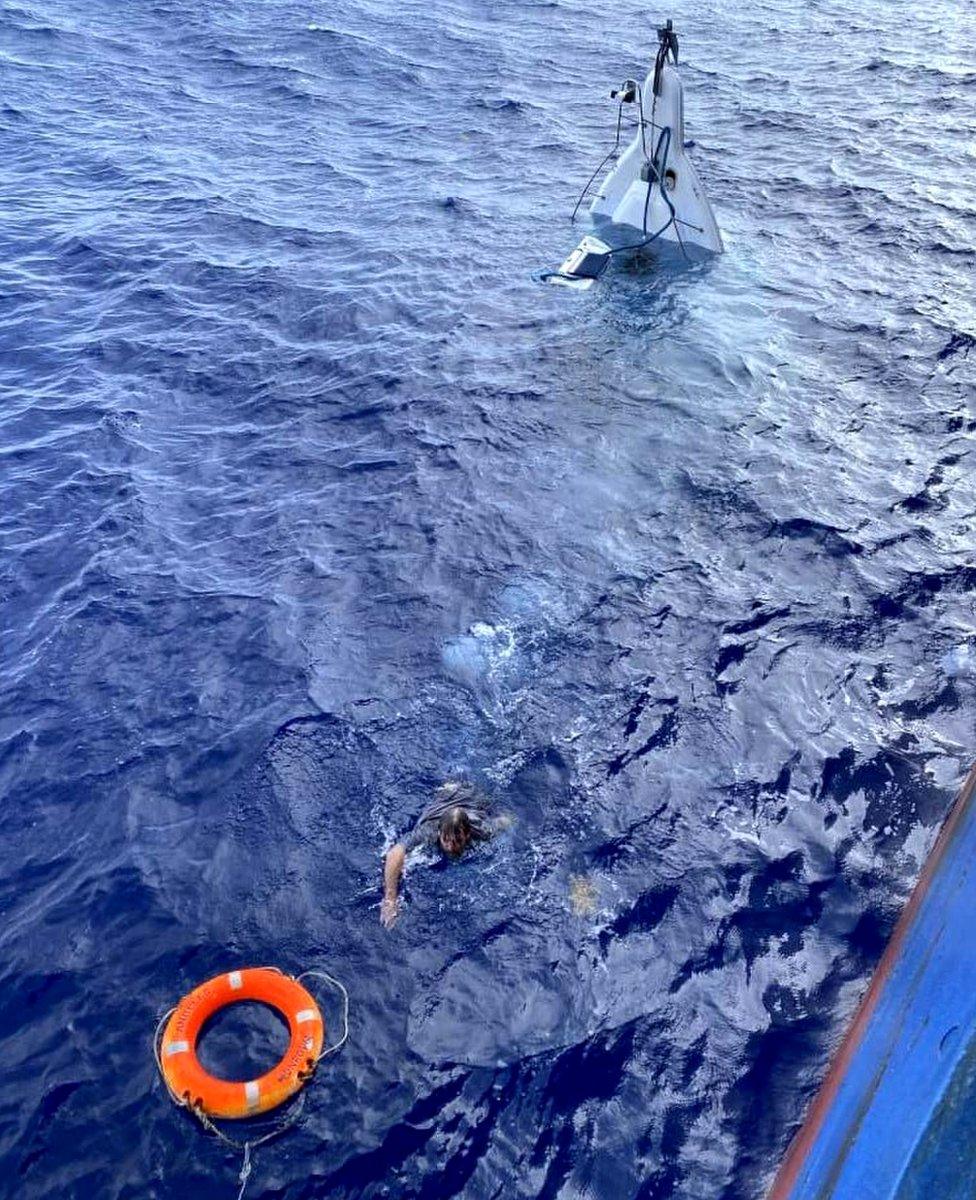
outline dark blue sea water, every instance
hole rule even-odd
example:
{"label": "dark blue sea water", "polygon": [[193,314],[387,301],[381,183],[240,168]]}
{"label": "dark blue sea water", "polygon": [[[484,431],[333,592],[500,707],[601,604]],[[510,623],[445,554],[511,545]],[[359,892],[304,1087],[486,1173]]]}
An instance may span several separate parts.
{"label": "dark blue sea water", "polygon": [[[238,1162],[167,1101],[149,1047],[157,1016],[209,974],[247,963],[333,970],[352,992],[352,1040],[311,1086],[301,1127],[258,1153],[247,1197],[511,1200],[757,1200],[804,1110],[973,753],[976,709],[976,306],[976,18],[971,0],[807,0],[646,6],[518,0],[5,0],[0,18],[0,1196],[22,1199],[235,1196]],[[583,297],[536,283],[576,241],[565,217],[613,133],[608,87],[644,69],[665,15],[682,35],[688,133],[728,243],[724,258],[700,267],[621,266]],[[401,923],[389,934],[378,923],[381,855],[445,776],[473,778],[517,817],[516,830],[458,867],[411,870]],[[255,1016],[214,1033],[210,1061],[270,1064],[280,1034]]]}

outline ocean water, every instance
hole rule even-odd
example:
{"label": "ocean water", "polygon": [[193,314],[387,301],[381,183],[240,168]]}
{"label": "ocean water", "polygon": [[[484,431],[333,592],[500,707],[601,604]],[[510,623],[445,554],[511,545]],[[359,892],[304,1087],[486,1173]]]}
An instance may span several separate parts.
{"label": "ocean water", "polygon": [[[794,0],[609,6],[589,0],[4,0],[0,14],[0,1197],[112,1200],[236,1195],[239,1160],[168,1102],[151,1059],[157,1017],[210,974],[249,963],[332,970],[352,993],[351,1042],[310,1085],[301,1124],[257,1153],[246,1196],[343,1200],[759,1200],[866,982],[972,754],[976,711],[976,306],[976,23],[972,0]],[[609,87],[647,67],[657,22],[670,14],[681,37],[688,135],[728,244],[723,258],[694,268],[624,263],[582,297],[537,283],[577,240],[566,216],[613,135]],[[381,855],[444,777],[473,778],[516,818],[513,832],[458,866],[416,866],[396,930],[378,924]],[[282,1032],[259,1012],[228,1014],[205,1042],[210,1064],[245,1075],[272,1063]]]}

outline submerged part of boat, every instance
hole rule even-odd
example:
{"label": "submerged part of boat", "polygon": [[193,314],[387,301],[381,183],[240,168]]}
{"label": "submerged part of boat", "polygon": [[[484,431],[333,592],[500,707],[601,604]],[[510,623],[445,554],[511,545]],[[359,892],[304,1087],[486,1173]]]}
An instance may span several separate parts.
{"label": "submerged part of boat", "polygon": [[[574,220],[598,174],[610,160],[615,160],[589,207],[591,231],[556,271],[542,276],[547,282],[584,289],[601,276],[615,256],[653,246],[659,250],[668,245],[687,259],[722,252],[723,246],[717,222],[686,148],[682,85],[678,69],[678,41],[670,19],[658,32],[659,45],[655,63],[643,84],[629,79],[610,95],[618,100],[617,137],[613,148],[590,178],[573,213]],[[629,146],[618,157],[625,106],[635,105],[637,130]]]}

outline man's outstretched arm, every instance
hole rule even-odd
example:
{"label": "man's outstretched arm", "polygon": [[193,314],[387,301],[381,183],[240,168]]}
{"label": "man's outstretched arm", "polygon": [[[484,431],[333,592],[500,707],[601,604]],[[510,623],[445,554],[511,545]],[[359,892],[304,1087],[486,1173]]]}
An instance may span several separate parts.
{"label": "man's outstretched arm", "polygon": [[384,866],[384,894],[381,906],[380,919],[385,928],[391,928],[397,919],[398,907],[399,887],[406,856],[405,846],[401,843],[396,843],[387,854]]}

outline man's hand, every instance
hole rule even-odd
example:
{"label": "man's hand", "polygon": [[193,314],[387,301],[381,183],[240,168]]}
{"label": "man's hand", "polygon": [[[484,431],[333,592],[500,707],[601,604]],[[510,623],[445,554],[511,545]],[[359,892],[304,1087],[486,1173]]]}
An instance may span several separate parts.
{"label": "man's hand", "polygon": [[384,867],[384,897],[381,904],[380,919],[383,926],[389,930],[396,922],[399,907],[398,898],[400,881],[406,857],[406,851],[403,843],[397,843],[387,854]]}
{"label": "man's hand", "polygon": [[391,929],[396,922],[399,914],[399,903],[397,897],[384,896],[380,909],[380,921],[384,928]]}

